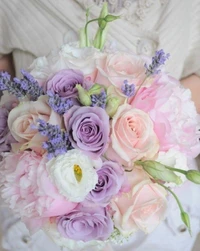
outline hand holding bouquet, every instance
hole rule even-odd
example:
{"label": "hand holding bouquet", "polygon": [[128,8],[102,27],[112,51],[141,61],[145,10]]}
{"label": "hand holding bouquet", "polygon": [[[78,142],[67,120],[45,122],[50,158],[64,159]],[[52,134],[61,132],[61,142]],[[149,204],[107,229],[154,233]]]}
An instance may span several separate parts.
{"label": "hand holding bouquet", "polygon": [[[77,250],[83,247],[97,245],[102,246],[109,241],[119,242],[129,237],[139,230],[150,233],[165,219],[168,202],[167,197],[168,193],[173,195],[179,206],[182,220],[190,231],[189,215],[185,212],[173,190],[177,186],[181,186],[187,179],[200,185],[200,175],[197,170],[189,170],[186,157],[196,157],[200,151],[197,114],[189,90],[184,89],[179,82],[168,75],[163,66],[170,55],[159,49],[152,59],[132,53],[110,49],[104,49],[105,35],[108,23],[118,18],[108,14],[105,4],[99,18],[88,21],[81,33],[81,48],[76,43],[63,45],[57,55],[39,58],[33,62],[31,74],[22,70],[22,79],[12,78],[5,72],[0,73],[0,90],[4,91],[0,111],[1,120],[0,147],[2,158],[0,165],[0,174],[1,194],[5,201],[21,218],[32,232],[42,229],[47,232],[58,245]],[[93,41],[89,41],[87,31],[89,23],[97,20],[99,28]]]}

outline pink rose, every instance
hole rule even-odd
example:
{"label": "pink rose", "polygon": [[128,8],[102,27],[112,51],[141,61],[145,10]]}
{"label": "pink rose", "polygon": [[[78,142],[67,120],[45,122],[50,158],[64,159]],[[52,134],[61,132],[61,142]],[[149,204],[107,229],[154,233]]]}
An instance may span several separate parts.
{"label": "pink rose", "polygon": [[153,129],[153,123],[148,115],[144,112],[140,110],[132,108],[129,104],[125,104],[121,106],[120,105],[117,111],[113,118],[111,125],[112,129],[111,138],[111,144],[113,149],[118,155],[121,158],[128,163],[142,158],[144,157],[149,158],[153,158],[158,151],[159,147],[157,137]]}
{"label": "pink rose", "polygon": [[12,209],[23,218],[35,218],[39,217],[41,218],[57,216],[62,215],[69,212],[75,208],[77,204],[70,202],[65,198],[59,194],[57,189],[52,183],[46,170],[46,157],[42,157],[33,152],[29,151],[26,151],[22,153],[12,154],[14,153],[5,154],[3,160],[0,165],[0,185],[2,185],[1,193],[3,198],[9,205],[11,209]]}
{"label": "pink rose", "polygon": [[61,125],[61,117],[51,109],[47,102],[47,96],[42,96],[36,101],[32,101],[22,102],[9,113],[8,120],[8,126],[12,135],[20,144],[14,144],[14,150],[18,150],[18,149],[22,150],[30,148],[38,152],[42,153],[43,150],[41,145],[44,140],[44,136],[43,138],[38,131],[33,129],[32,126],[37,124],[38,119],[41,119],[52,124],[56,124]]}
{"label": "pink rose", "polygon": [[97,64],[98,72],[97,77],[95,80],[96,83],[99,83],[108,86],[112,84],[113,85],[121,92],[121,88],[123,84],[124,80],[129,80],[127,81],[131,84],[135,84],[136,87],[140,85],[145,79],[146,75],[145,74],[145,70],[146,72],[144,65],[146,61],[145,59],[140,56],[124,52],[117,52],[114,54],[109,54],[102,59],[97,60]]}
{"label": "pink rose", "polygon": [[135,108],[140,109],[148,113],[152,120],[154,124],[154,130],[159,140],[160,147],[160,151],[167,151],[172,148],[173,148],[193,157],[197,156],[200,150],[199,143],[197,132],[198,120],[198,116],[194,104],[191,100],[191,94],[189,90],[182,87],[179,82],[171,77],[165,76],[167,75],[163,75],[155,81],[149,88],[141,88],[137,95],[133,98],[129,100],[130,105]]}
{"label": "pink rose", "polygon": [[111,207],[114,212],[113,217],[114,223],[115,225],[123,235],[127,235],[131,234],[135,232],[139,229],[145,232],[145,233],[149,233],[153,231],[165,217],[167,206],[166,193],[165,189],[150,180],[144,171],[136,168],[130,173],[127,173],[131,187],[130,192],[126,193],[122,193],[120,196],[115,198],[111,203]]}

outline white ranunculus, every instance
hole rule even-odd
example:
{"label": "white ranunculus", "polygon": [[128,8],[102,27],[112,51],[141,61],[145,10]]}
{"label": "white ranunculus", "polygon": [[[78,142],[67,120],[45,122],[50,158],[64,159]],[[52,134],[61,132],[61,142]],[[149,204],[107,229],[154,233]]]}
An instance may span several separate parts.
{"label": "white ranunculus", "polygon": [[[187,171],[189,169],[188,166],[187,159],[185,155],[177,150],[175,150],[173,148],[166,152],[159,152],[159,154],[156,160],[157,161],[161,163],[170,167],[171,167]],[[177,176],[178,175],[181,179],[183,183],[184,182],[186,181],[186,176],[178,172],[175,172]],[[169,184],[171,187],[176,186],[174,183],[171,183]]]}
{"label": "white ranunculus", "polygon": [[83,154],[80,150],[73,149],[69,151],[65,154],[57,157],[51,160],[47,164],[47,168],[51,178],[57,187],[60,193],[64,196],[69,200],[73,202],[79,202],[83,201],[88,193],[94,188],[98,181],[98,176],[95,169],[101,160],[95,162],[87,156]]}
{"label": "white ranunculus", "polygon": [[53,220],[49,222],[43,227],[44,232],[59,246],[62,248],[67,248],[67,250],[72,251],[74,250],[79,251],[89,251],[87,250],[99,251],[103,249],[103,248],[107,243],[104,241],[97,241],[95,240],[86,242],[82,241],[77,241],[70,239],[68,239],[62,236],[61,235],[57,229],[57,227],[54,221]]}

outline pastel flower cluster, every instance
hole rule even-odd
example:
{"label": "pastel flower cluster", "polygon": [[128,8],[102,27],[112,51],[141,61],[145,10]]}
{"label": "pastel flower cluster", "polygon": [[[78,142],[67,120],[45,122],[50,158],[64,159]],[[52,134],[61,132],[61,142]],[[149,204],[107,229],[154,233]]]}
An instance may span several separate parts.
{"label": "pastel flower cluster", "polygon": [[[24,77],[20,80],[14,80],[6,73],[0,73],[0,87],[4,92],[0,110],[0,148],[2,159],[0,163],[0,176],[1,194],[6,202],[21,218],[32,232],[42,228],[60,245],[77,247],[100,243],[110,240],[113,233],[116,229],[124,237],[130,236],[139,230],[149,233],[153,231],[166,216],[167,208],[167,191],[163,185],[172,186],[180,185],[184,181],[188,171],[186,157],[196,157],[200,150],[197,128],[198,123],[196,110],[191,98],[190,91],[183,88],[178,81],[167,75],[164,68],[160,72],[160,67],[169,56],[162,51],[158,51],[150,64],[151,59],[122,51],[106,52],[91,48],[79,48],[74,45],[64,45],[57,56],[57,61],[53,61],[44,57],[34,60],[31,74],[21,71]],[[12,96],[16,95],[17,99]]]}

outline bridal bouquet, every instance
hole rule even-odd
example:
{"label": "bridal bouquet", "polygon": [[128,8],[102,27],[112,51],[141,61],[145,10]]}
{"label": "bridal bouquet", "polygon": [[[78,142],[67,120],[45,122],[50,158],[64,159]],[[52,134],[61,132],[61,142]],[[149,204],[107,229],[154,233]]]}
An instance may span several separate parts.
{"label": "bridal bouquet", "polygon": [[[174,192],[176,187],[182,185],[187,179],[200,185],[200,175],[197,170],[189,170],[186,157],[195,157],[200,152],[198,129],[197,113],[193,104],[190,91],[183,88],[180,83],[165,72],[164,65],[169,56],[162,50],[157,51],[152,59],[144,56],[103,47],[108,23],[118,18],[107,13],[105,4],[99,18],[88,21],[81,33],[81,46],[77,44],[65,44],[56,54],[36,59],[31,66],[31,73],[22,70],[22,79],[12,78],[5,72],[0,72],[0,90],[4,91],[0,111],[0,149],[1,153],[0,174],[1,195],[12,210],[19,215],[31,232],[43,229],[60,247],[67,247],[71,250],[78,250],[85,247],[99,245],[100,249],[107,242],[122,242],[139,230],[150,233],[165,219],[169,194],[173,195],[180,209],[180,216],[190,232],[189,217]],[[87,26],[91,21],[98,21],[99,28],[93,41],[88,41]]]}

